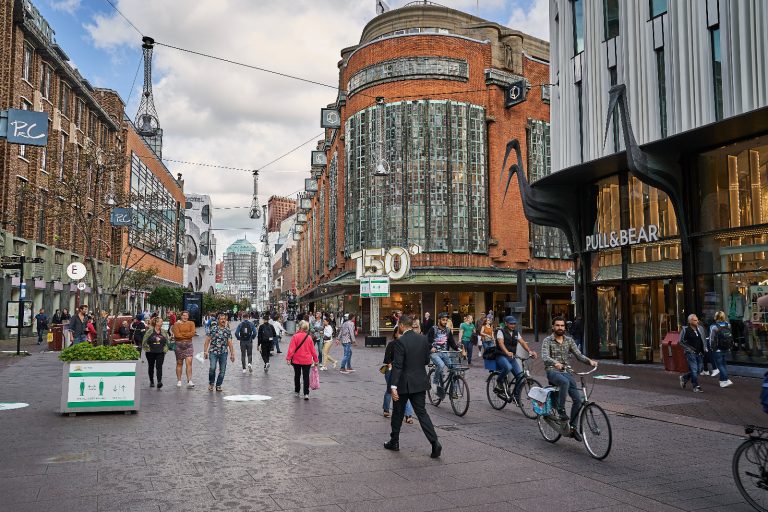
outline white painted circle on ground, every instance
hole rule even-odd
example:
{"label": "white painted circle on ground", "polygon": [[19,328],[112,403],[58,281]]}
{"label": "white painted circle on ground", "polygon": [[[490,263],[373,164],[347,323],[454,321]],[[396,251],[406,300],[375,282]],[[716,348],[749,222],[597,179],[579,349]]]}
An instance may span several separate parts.
{"label": "white painted circle on ground", "polygon": [[230,395],[224,397],[224,400],[244,402],[249,401],[262,401],[271,400],[272,397],[264,395]]}
{"label": "white painted circle on ground", "polygon": [[74,280],[78,280],[85,277],[87,272],[86,268],[84,264],[80,262],[74,262],[69,264],[66,270],[67,276]]}
{"label": "white painted circle on ground", "polygon": [[629,380],[630,378],[629,376],[621,375],[597,375],[593,378],[603,380]]}
{"label": "white painted circle on ground", "polygon": [[28,407],[29,404],[25,403],[0,403],[0,411],[5,410],[18,409]]}

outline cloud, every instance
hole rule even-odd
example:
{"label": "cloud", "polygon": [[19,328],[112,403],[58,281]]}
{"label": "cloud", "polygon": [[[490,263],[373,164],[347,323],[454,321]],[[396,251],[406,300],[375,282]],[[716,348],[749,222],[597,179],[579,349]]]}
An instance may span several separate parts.
{"label": "cloud", "polygon": [[50,3],[51,7],[55,10],[69,13],[70,14],[74,14],[80,7],[82,0],[51,0]]}
{"label": "cloud", "polygon": [[517,7],[513,9],[509,21],[505,24],[509,27],[544,40],[549,42],[549,0],[533,0],[528,9],[524,9]]}

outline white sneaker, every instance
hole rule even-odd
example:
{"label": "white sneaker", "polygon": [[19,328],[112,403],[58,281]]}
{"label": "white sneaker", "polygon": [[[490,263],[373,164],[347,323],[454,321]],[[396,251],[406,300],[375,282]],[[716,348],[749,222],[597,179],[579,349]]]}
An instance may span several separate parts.
{"label": "white sneaker", "polygon": [[719,375],[720,371],[716,369],[712,371],[710,375],[713,377],[715,377]]}
{"label": "white sneaker", "polygon": [[710,376],[710,372],[708,371],[703,371],[700,373],[701,375]]}
{"label": "white sneaker", "polygon": [[268,363],[270,362],[266,363],[265,368],[267,370],[271,369],[270,368],[270,363]]}
{"label": "white sneaker", "polygon": [[243,369],[242,372],[244,374],[245,374],[249,371],[247,369]]}
{"label": "white sneaker", "polygon": [[733,385],[732,381],[728,380],[720,382],[720,387],[723,388]]}
{"label": "white sneaker", "polygon": [[250,363],[248,363],[247,366],[248,371],[251,372],[252,372],[252,364]]}
{"label": "white sneaker", "polygon": [[194,383],[191,381],[190,380],[187,384],[187,388],[191,389],[195,387]]}
{"label": "white sneaker", "polygon": [[180,381],[177,381],[176,387],[179,388],[182,386],[182,381],[178,380]]}

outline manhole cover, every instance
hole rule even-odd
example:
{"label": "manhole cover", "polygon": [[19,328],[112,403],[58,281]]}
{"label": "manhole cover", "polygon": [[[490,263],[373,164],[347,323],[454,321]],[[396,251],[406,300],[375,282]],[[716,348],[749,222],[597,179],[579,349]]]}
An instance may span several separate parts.
{"label": "manhole cover", "polygon": [[336,446],[340,444],[337,441],[331,437],[319,435],[305,435],[298,438],[294,440],[296,443],[309,446],[321,447],[326,446]]}
{"label": "manhole cover", "polygon": [[0,411],[5,410],[18,409],[28,407],[29,404],[25,403],[0,403]]}
{"label": "manhole cover", "polygon": [[262,401],[271,400],[272,397],[264,395],[230,395],[224,397],[224,400],[241,402],[256,401]]}

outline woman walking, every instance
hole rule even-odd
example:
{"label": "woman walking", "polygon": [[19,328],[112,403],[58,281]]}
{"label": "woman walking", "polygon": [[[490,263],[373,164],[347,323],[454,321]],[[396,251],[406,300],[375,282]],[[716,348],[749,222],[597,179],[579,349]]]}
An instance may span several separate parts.
{"label": "woman walking", "polygon": [[70,346],[71,336],[71,331],[69,328],[69,324],[71,320],[71,316],[67,308],[64,308],[61,314],[60,321],[62,325],[62,333],[63,337],[64,347]]}
{"label": "woman walking", "polygon": [[484,353],[486,349],[494,346],[495,344],[493,333],[493,328],[492,321],[491,317],[486,316],[483,320],[483,324],[480,329],[479,338],[479,346],[480,354]]}
{"label": "woman walking", "polygon": [[719,384],[721,388],[729,387],[733,384],[728,375],[726,363],[727,356],[733,345],[733,337],[730,324],[728,322],[724,311],[718,311],[714,317],[715,322],[710,328],[710,334],[709,338],[713,362],[713,367],[712,376],[719,376]]}
{"label": "woman walking", "polygon": [[187,388],[194,388],[194,384],[192,381],[192,364],[194,353],[193,338],[196,333],[194,322],[189,320],[189,312],[185,310],[181,314],[181,319],[174,324],[172,331],[176,344],[175,354],[176,358],[176,364],[177,388],[182,387],[182,372],[185,361],[186,363]]}
{"label": "woman walking", "polygon": [[169,340],[168,332],[162,330],[162,318],[156,317],[150,321],[150,327],[146,332],[143,339],[143,346],[148,364],[148,372],[150,383],[150,387],[155,387],[155,381],[154,376],[156,371],[157,379],[157,389],[163,388],[162,377],[162,373],[165,354],[168,350]]}
{"label": "woman walking", "polygon": [[259,325],[257,335],[257,348],[260,352],[264,363],[264,372],[267,373],[270,367],[270,357],[274,338],[277,336],[275,329],[270,322],[270,316],[268,312],[263,314],[263,322]]}
{"label": "woman walking", "polygon": [[471,365],[472,363],[473,348],[472,339],[475,328],[472,315],[468,314],[464,316],[464,321],[459,326],[461,337],[461,342],[465,351],[467,359],[467,364]]}
{"label": "woman walking", "polygon": [[295,395],[299,398],[301,389],[301,379],[303,376],[303,390],[304,400],[309,400],[309,375],[311,366],[318,363],[318,355],[312,337],[309,332],[310,327],[308,321],[303,320],[298,323],[298,329],[291,339],[286,356],[286,361],[294,367],[294,387]]}
{"label": "woman walking", "polygon": [[[388,366],[386,372],[384,373],[386,385],[383,404],[383,416],[388,419],[391,415],[391,405],[392,401],[391,388],[391,380],[392,364],[394,357],[394,346],[400,336],[399,329],[395,329],[393,333],[393,339],[386,345],[383,364]],[[409,400],[406,404],[405,409],[405,423],[413,424],[413,408]],[[413,323],[415,324],[420,321],[416,318]]]}
{"label": "woman walking", "polygon": [[323,332],[322,336],[323,340],[322,351],[323,356],[320,370],[328,370],[327,366],[328,362],[332,362],[334,371],[337,367],[337,360],[330,356],[329,352],[333,344],[333,339],[334,329],[329,318],[327,317],[323,319]]}
{"label": "woman walking", "polygon": [[[231,331],[228,325],[228,318],[226,314],[219,314],[217,324],[211,327],[209,336],[206,338],[203,351],[204,357],[210,361],[209,374],[209,383],[208,390],[213,392],[215,380],[216,391],[221,392],[227,365],[227,356],[233,363],[235,359]],[[216,374],[216,368],[218,364],[219,369],[218,378]]]}

